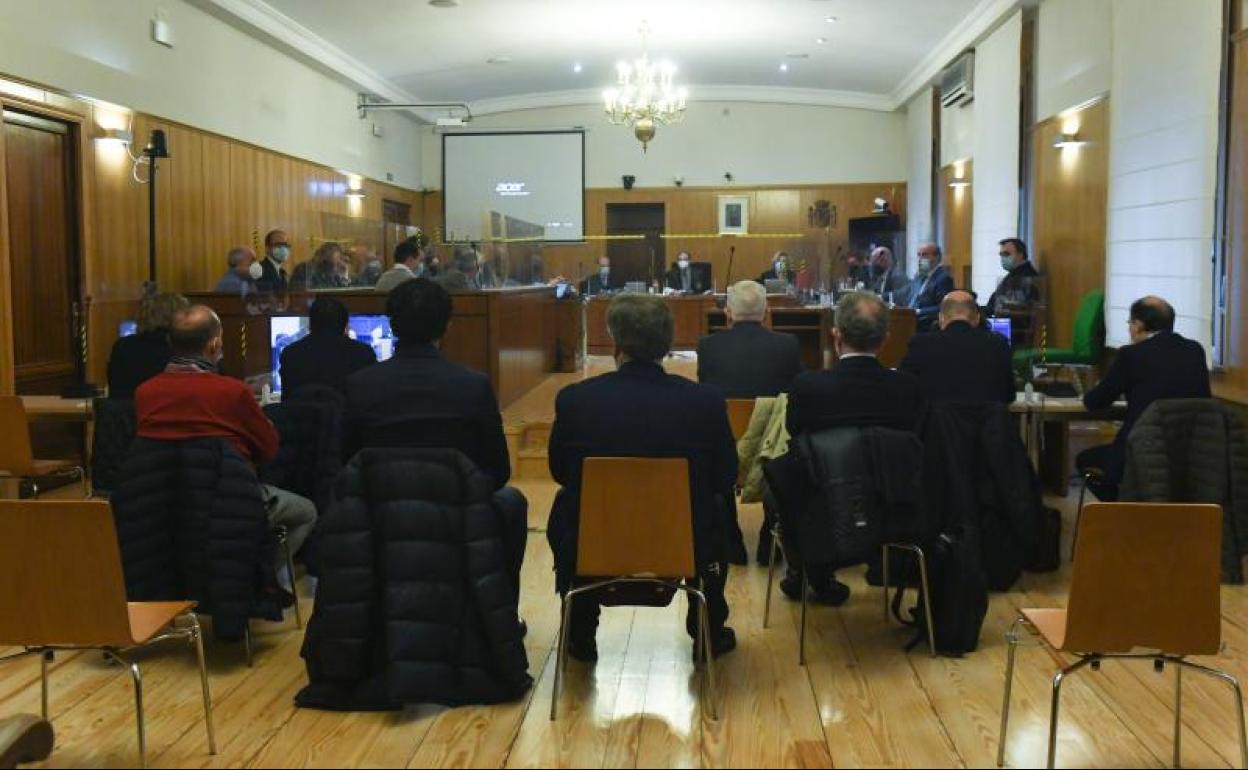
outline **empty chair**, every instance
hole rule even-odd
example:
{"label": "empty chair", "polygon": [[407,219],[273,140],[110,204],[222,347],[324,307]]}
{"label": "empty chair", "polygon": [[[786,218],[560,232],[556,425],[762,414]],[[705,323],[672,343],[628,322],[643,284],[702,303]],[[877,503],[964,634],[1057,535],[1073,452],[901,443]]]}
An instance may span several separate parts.
{"label": "empty chair", "polygon": [[748,430],[755,406],[755,399],[726,399],[728,416],[734,440],[739,441]]}
{"label": "empty chair", "polygon": [[576,572],[578,581],[563,597],[550,719],[556,719],[562,676],[566,667],[568,634],[574,597],[624,584],[651,584],[673,591],[682,591],[698,604],[697,657],[705,664],[705,705],[712,718],[717,718],[708,603],[696,568],[688,460],[680,458],[589,457],[583,462]]}
{"label": "empty chair", "polygon": [[1180,766],[1182,675],[1184,667],[1219,679],[1231,686],[1235,697],[1242,766],[1248,767],[1248,741],[1246,737],[1242,694],[1237,680],[1230,674],[1190,662],[1186,656],[1218,654],[1221,648],[1221,613],[1219,575],[1222,510],[1218,505],[1099,503],[1088,505],[1083,515],[1066,609],[1023,609],[1007,636],[1008,652],[997,765],[1004,763],[1014,662],[1020,627],[1025,626],[1053,650],[1075,656],[1077,661],[1059,671],[1053,678],[1047,761],[1051,769],[1055,761],[1061,687],[1065,677],[1090,665],[1095,671],[1102,660],[1118,658],[1151,660],[1158,668],[1170,663],[1175,669],[1174,767]]}
{"label": "empty chair", "polygon": [[38,479],[56,475],[68,475],[82,482],[84,495],[90,494],[84,468],[66,460],[43,460],[34,458],[30,437],[29,422],[22,399],[18,396],[0,396],[0,477],[13,477],[21,481],[30,481],[34,497],[39,495]]}
{"label": "empty chair", "polygon": [[5,660],[33,654],[41,656],[42,716],[47,720],[49,697],[48,664],[56,650],[96,649],[129,668],[134,684],[140,766],[146,766],[146,745],[142,677],[138,663],[128,659],[129,652],[163,640],[182,639],[193,647],[197,657],[210,754],[216,753],[208,678],[204,660],[201,630],[191,601],[127,602],[120,551],[109,503],[101,501],[0,501],[0,583],[6,587],[0,594],[0,644],[23,647],[26,651],[9,656]]}

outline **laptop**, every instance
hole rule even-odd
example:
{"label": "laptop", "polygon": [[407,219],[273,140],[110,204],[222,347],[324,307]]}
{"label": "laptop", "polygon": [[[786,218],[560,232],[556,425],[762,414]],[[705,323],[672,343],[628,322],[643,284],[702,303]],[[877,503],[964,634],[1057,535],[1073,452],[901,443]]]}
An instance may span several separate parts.
{"label": "laptop", "polygon": [[1002,336],[1008,344],[1012,344],[1012,332],[1011,319],[1007,318],[991,317],[988,320],[990,330]]}

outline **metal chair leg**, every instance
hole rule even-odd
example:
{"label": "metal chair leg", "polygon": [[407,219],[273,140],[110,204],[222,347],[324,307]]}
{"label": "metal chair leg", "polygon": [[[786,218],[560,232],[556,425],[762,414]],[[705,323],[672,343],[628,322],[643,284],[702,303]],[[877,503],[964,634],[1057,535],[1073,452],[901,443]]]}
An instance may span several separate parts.
{"label": "metal chair leg", "polygon": [[1198,672],[1221,680],[1231,687],[1236,699],[1237,715],[1237,725],[1240,741],[1241,767],[1248,769],[1248,729],[1245,724],[1245,715],[1243,695],[1241,687],[1237,678],[1226,672],[1210,668],[1184,660],[1175,660],[1180,667],[1190,668]]}
{"label": "metal chair leg", "polygon": [[41,664],[41,697],[42,717],[45,721],[49,721],[49,664],[54,660],[54,653],[50,650],[45,650],[40,654]]}
{"label": "metal chair leg", "polygon": [[213,755],[217,754],[211,696],[203,645],[202,631],[196,615],[192,612],[189,616],[191,641],[195,648],[201,681],[204,716],[208,739],[209,753]]}
{"label": "metal chair leg", "polygon": [[145,717],[143,702],[143,691],[141,670],[136,662],[127,661],[115,652],[110,650],[106,652],[121,664],[129,667],[134,685],[137,731],[139,754],[139,768],[146,768],[146,750]]}
{"label": "metal chair leg", "polygon": [[554,722],[557,718],[557,709],[563,672],[566,664],[568,627],[571,613],[571,600],[566,592],[561,601],[561,621],[557,638],[555,669],[550,715],[550,720]]}
{"label": "metal chair leg", "polygon": [[1182,683],[1183,665],[1175,665],[1175,697],[1174,730],[1173,765],[1176,769],[1181,767],[1182,701]]}
{"label": "metal chair leg", "polygon": [[779,527],[776,526],[771,529],[772,535],[772,542],[769,556],[767,589],[765,597],[765,603],[763,623],[763,628],[767,629],[769,625],[769,621],[772,598],[772,594],[774,590],[774,581],[776,565],[776,557],[780,547],[779,536]]}
{"label": "metal chair leg", "polygon": [[883,599],[883,616],[886,625],[889,620],[889,557],[890,547],[887,543],[882,546],[882,577]]}
{"label": "metal chair leg", "polygon": [[801,616],[799,638],[799,665],[806,666],[806,630],[807,608],[808,580],[808,574],[804,566],[803,571],[801,606]]}
{"label": "metal chair leg", "polygon": [[920,572],[921,588],[923,592],[923,600],[930,654],[935,658],[937,654],[934,633],[934,627],[932,611],[932,602],[925,554],[922,549],[916,546],[914,550],[917,556]]}
{"label": "metal chair leg", "polygon": [[1007,661],[998,745],[997,766],[1004,767],[1004,760],[1007,737],[1012,688],[1012,684],[1018,640],[1017,633],[1020,621],[1016,620],[1006,635],[1007,643]]}
{"label": "metal chair leg", "polygon": [[1089,482],[1093,478],[1093,474],[1086,472],[1083,475],[1083,484],[1081,488],[1072,537],[1071,554],[1071,562],[1074,562],[1081,520],[1085,502],[1085,498]]}
{"label": "metal chair leg", "polygon": [[247,619],[244,626],[244,647],[246,664],[249,668],[254,667],[254,659],[253,642],[251,628],[251,620]]}
{"label": "metal chair leg", "polygon": [[717,691],[714,668],[714,659],[709,618],[709,604],[705,593],[700,592],[698,596],[699,602],[699,617],[700,633],[702,637],[702,655],[705,668],[703,674],[706,691],[705,696],[707,710],[712,720],[718,721]]}
{"label": "metal chair leg", "polygon": [[1062,683],[1067,676],[1074,673],[1085,666],[1100,661],[1097,657],[1089,656],[1081,659],[1074,664],[1058,672],[1053,679],[1048,747],[1047,767],[1051,769],[1055,767],[1055,760],[1060,700],[1060,694]]}

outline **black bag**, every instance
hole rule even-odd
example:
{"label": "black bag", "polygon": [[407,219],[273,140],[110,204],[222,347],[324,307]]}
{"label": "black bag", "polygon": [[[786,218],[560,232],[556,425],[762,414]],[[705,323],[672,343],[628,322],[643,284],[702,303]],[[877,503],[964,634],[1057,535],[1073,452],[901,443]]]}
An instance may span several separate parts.
{"label": "black bag", "polygon": [[1061,512],[1053,508],[1045,507],[1044,512],[1042,538],[1034,558],[1025,568],[1028,572],[1039,573],[1056,571],[1061,565],[1061,537],[1062,519]]}
{"label": "black bag", "polygon": [[[954,657],[960,657],[977,649],[982,626],[988,607],[988,590],[987,581],[979,562],[979,546],[973,537],[943,534],[925,549],[930,588],[936,650],[938,654]],[[913,619],[907,620],[899,615],[904,588],[893,595],[893,613],[902,622],[915,628],[917,634],[905,649],[927,644],[926,617],[922,606],[930,598],[920,595],[919,602],[911,612]]]}

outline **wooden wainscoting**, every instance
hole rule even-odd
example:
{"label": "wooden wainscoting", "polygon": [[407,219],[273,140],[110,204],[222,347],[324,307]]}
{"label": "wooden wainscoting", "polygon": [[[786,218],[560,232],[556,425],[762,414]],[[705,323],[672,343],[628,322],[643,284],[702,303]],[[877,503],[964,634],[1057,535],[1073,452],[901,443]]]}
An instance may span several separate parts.
{"label": "wooden wainscoting", "polygon": [[957,289],[970,289],[968,277],[972,261],[973,189],[960,183],[973,183],[973,161],[968,159],[947,165],[941,169],[940,179],[942,202],[941,211],[944,255]]}

